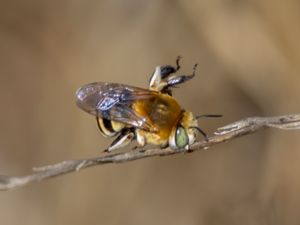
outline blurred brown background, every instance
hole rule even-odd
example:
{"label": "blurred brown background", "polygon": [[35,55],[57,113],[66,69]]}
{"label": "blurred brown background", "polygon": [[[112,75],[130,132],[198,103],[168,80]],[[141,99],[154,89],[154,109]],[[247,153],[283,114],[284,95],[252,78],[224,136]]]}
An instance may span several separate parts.
{"label": "blurred brown background", "polygon": [[[112,141],[103,138],[97,130],[94,118],[80,110],[74,104],[74,92],[83,84],[95,81],[110,81],[146,87],[149,76],[157,65],[174,64],[177,55],[183,56],[181,72],[190,73],[195,62],[199,64],[196,78],[175,91],[175,95],[183,106],[197,114],[220,113],[226,116],[221,119],[209,119],[200,121],[202,128],[211,134],[216,128],[247,116],[262,115],[268,116],[300,112],[300,74],[300,5],[299,1],[261,0],[235,0],[161,1],[155,0],[65,1],[11,0],[0,3],[0,174],[19,175],[28,173],[33,166],[41,166],[64,160],[97,156]],[[171,157],[146,159],[124,164],[101,166],[27,186],[23,188],[0,193],[0,224],[6,225],[101,224],[144,225],[157,224],[244,225],[277,224],[300,224],[299,210],[300,206],[300,133],[296,131],[265,130],[215,147],[208,151]]]}

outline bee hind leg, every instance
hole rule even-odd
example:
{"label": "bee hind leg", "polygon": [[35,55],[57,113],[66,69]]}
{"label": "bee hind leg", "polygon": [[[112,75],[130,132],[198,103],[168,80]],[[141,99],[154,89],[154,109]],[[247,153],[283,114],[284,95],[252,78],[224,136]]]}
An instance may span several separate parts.
{"label": "bee hind leg", "polygon": [[131,130],[127,129],[125,130],[123,130],[119,136],[114,140],[108,148],[108,149],[105,150],[105,152],[110,152],[117,149],[124,147],[127,145],[134,139],[135,135]]}
{"label": "bee hind leg", "polygon": [[176,87],[176,85],[186,82],[191,79],[195,76],[196,68],[197,68],[197,64],[195,64],[193,68],[193,73],[190,75],[181,75],[173,76],[168,78],[165,85],[162,90],[162,92],[168,92],[169,88],[174,87]]}
{"label": "bee hind leg", "polygon": [[150,79],[149,84],[149,89],[153,90],[160,91],[167,85],[167,82],[164,80],[172,74],[177,72],[180,68],[180,66],[179,62],[181,58],[179,55],[176,60],[176,67],[174,67],[170,65],[161,66],[157,66],[153,74]]}
{"label": "bee hind leg", "polygon": [[180,56],[178,56],[176,60],[176,68],[172,66],[168,65],[164,66],[161,66],[161,78],[164,79],[168,77],[170,75],[177,72],[180,68],[181,67],[179,63],[182,57]]}

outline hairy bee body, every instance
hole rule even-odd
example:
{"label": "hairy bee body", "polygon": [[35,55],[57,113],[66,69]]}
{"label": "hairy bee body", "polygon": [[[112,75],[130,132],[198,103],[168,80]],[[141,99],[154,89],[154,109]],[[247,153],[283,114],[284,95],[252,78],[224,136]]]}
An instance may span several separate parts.
{"label": "hairy bee body", "polygon": [[176,62],[177,68],[170,66],[161,66],[156,68],[150,80],[149,89],[145,89],[122,84],[99,82],[87,84],[76,91],[77,104],[80,108],[96,117],[98,126],[101,133],[106,137],[118,136],[106,151],[111,151],[129,144],[132,140],[136,140],[139,146],[144,146],[148,143],[165,147],[169,146],[175,149],[188,148],[195,140],[195,128],[201,131],[198,127],[198,123],[191,112],[183,110],[177,101],[172,95],[171,88],[194,77],[195,69],[192,75],[179,75],[169,76],[178,71],[180,67],[178,58]]}
{"label": "hairy bee body", "polygon": [[157,131],[152,133],[158,136],[158,140],[160,141],[168,139],[173,127],[178,123],[182,116],[182,109],[174,98],[166,94],[159,93],[154,97],[149,99],[141,100],[136,101],[133,105],[133,109],[141,116],[146,118],[151,122],[151,126]]}

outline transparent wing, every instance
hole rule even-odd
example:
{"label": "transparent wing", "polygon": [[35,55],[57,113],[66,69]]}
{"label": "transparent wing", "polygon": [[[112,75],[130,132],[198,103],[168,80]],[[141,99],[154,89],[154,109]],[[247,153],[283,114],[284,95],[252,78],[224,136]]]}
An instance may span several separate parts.
{"label": "transparent wing", "polygon": [[142,129],[148,131],[153,131],[155,128],[151,125],[152,123],[146,118],[139,115],[133,110],[131,106],[134,101],[144,99],[148,99],[157,95],[157,92],[131,86],[120,84],[114,83],[110,83],[99,82],[95,83],[87,84],[76,91],[77,105],[85,111],[95,116],[99,115],[97,116],[107,119],[116,121]]}

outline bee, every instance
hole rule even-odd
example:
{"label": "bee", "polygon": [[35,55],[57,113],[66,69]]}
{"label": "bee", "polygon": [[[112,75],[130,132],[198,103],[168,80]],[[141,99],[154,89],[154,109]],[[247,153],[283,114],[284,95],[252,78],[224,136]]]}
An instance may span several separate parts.
{"label": "bee", "polygon": [[157,66],[149,81],[149,88],[147,89],[116,83],[98,82],[87,84],[78,89],[76,93],[77,105],[83,110],[96,117],[97,124],[100,131],[105,137],[117,137],[105,151],[109,152],[127,145],[135,139],[137,143],[137,147],[143,147],[147,144],[159,145],[162,149],[169,146],[173,149],[188,149],[195,141],[197,131],[201,133],[207,141],[209,137],[203,130],[199,128],[197,119],[201,117],[218,117],[222,115],[204,115],[196,117],[190,112],[183,109],[172,95],[172,88],[176,87],[180,84],[192,79],[195,75],[197,64],[195,64],[191,75],[175,75],[180,68],[180,56],[176,61],[176,67],[168,65],[162,66]]}

